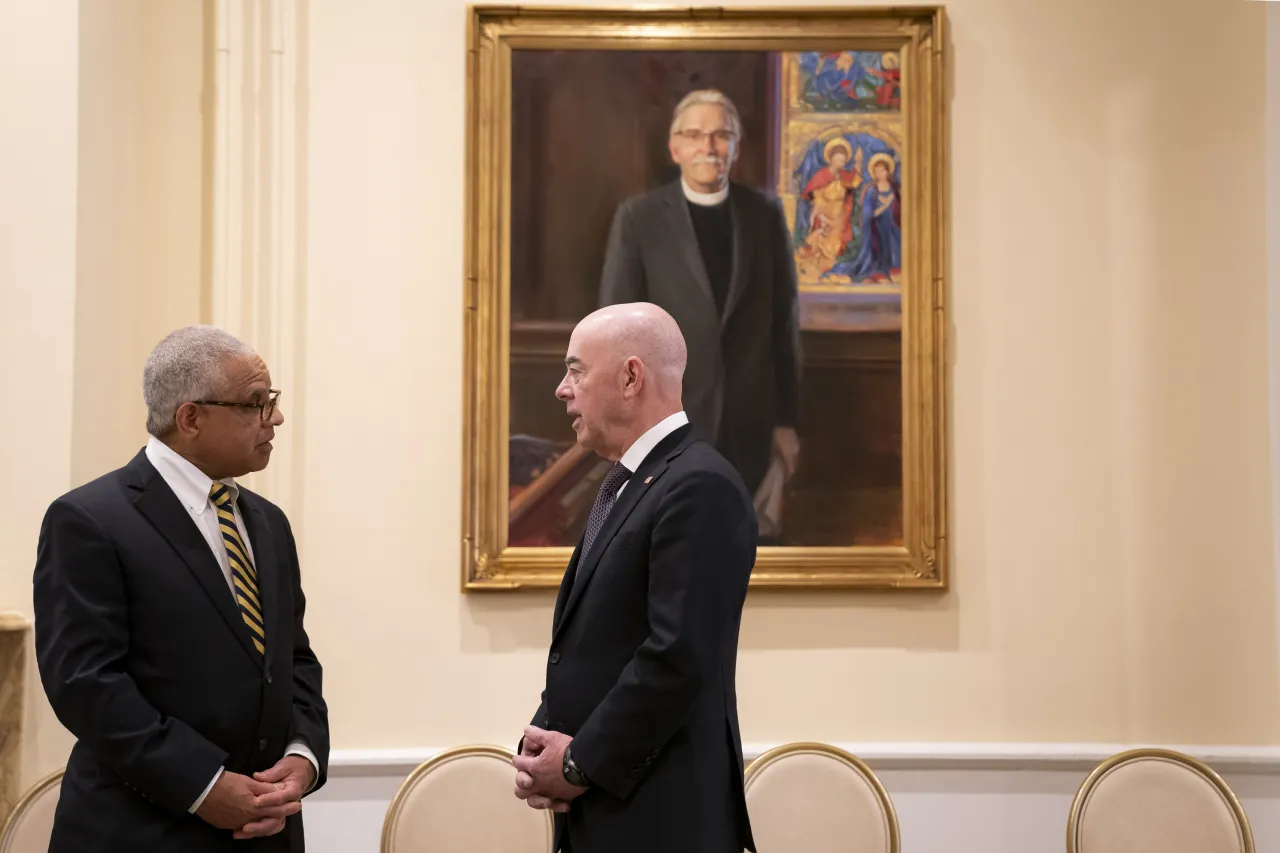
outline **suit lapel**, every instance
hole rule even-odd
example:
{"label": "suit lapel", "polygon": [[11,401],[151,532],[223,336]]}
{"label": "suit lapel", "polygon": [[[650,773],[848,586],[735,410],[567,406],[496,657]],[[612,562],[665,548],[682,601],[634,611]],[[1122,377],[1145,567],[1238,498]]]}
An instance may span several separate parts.
{"label": "suit lapel", "polygon": [[558,592],[553,613],[553,634],[558,630],[574,584],[577,564],[580,557],[583,540],[581,536],[572,555]]}
{"label": "suit lapel", "polygon": [[578,550],[580,566],[575,569],[577,575],[561,618],[556,629],[557,634],[567,621],[589,582],[611,540],[652,483],[666,467],[665,457],[652,464],[647,459],[630,478],[611,510],[585,559],[580,556],[581,545]]}
{"label": "suit lapel", "polygon": [[668,188],[666,196],[666,221],[672,233],[677,252],[693,276],[713,314],[716,309],[715,299],[698,244],[691,217],[679,180]]}
{"label": "suit lapel", "polygon": [[758,228],[749,232],[744,221],[748,214],[741,200],[741,194],[731,188],[729,197],[731,208],[733,243],[733,257],[729,287],[724,311],[720,319],[723,330],[741,298],[745,289],[747,282],[751,249],[751,241],[746,238],[746,233],[760,233]]}
{"label": "suit lapel", "polygon": [[249,637],[249,630],[241,617],[225,576],[208,543],[178,498],[143,455],[140,463],[135,459],[134,466],[143,467],[149,472],[133,485],[142,491],[134,503],[136,507],[171,545],[192,573],[241,646],[257,662],[260,658]]}
{"label": "suit lapel", "polygon": [[[662,439],[641,463],[631,477],[611,510],[585,559],[581,555],[581,539],[566,572],[557,603],[557,615],[554,619],[553,640],[558,636],[581,598],[610,542],[648,490],[667,469],[669,460],[680,452],[692,436],[691,427],[686,424]],[[570,590],[561,613],[561,604],[567,586]]]}
{"label": "suit lapel", "polygon": [[261,656],[264,667],[269,669],[279,632],[278,584],[279,578],[275,544],[265,514],[259,507],[256,500],[241,488],[239,503],[253,557],[265,634],[265,655]]}

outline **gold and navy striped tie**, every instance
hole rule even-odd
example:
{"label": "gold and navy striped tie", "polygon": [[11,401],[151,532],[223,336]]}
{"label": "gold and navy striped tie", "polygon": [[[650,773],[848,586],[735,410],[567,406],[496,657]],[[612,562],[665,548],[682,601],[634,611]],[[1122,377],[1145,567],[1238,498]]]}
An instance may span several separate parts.
{"label": "gold and navy striped tie", "polygon": [[254,646],[261,655],[265,653],[265,636],[257,583],[256,572],[237,526],[229,489],[222,483],[214,482],[209,493],[216,508],[223,542],[231,569],[236,601],[243,619],[251,631]]}

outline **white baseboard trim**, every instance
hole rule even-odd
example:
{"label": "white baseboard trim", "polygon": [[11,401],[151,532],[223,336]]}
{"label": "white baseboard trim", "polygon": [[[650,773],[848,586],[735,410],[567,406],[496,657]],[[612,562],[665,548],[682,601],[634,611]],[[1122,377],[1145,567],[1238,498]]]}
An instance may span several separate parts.
{"label": "white baseboard trim", "polygon": [[[961,769],[1076,770],[1090,768],[1115,753],[1136,747],[1158,746],[1179,751],[1201,760],[1220,773],[1271,774],[1280,772],[1280,746],[1195,746],[1162,744],[993,742],[989,743],[946,742],[834,742],[833,745],[857,756],[876,769],[933,770]],[[329,774],[333,777],[405,776],[421,763],[442,751],[441,747],[333,750],[330,757]],[[779,744],[775,743],[746,743],[743,756],[750,761]]]}

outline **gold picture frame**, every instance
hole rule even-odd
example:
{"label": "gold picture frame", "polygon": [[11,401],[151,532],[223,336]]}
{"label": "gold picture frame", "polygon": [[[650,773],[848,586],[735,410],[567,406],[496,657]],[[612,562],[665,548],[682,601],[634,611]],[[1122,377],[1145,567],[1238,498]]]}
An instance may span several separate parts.
{"label": "gold picture frame", "polygon": [[[777,80],[768,108],[755,108],[752,127],[773,127],[769,180],[794,236],[803,330],[817,345],[804,351],[805,365],[851,364],[888,399],[898,455],[876,456],[897,466],[897,479],[873,494],[898,501],[895,518],[850,544],[813,534],[814,544],[761,545],[751,586],[896,590],[947,590],[945,359],[946,206],[945,21],[942,7],[848,8],[586,8],[471,5],[468,10],[467,48],[462,587],[464,591],[557,587],[574,551],[567,532],[553,544],[512,544],[513,517],[528,520],[538,502],[590,504],[594,456],[562,440],[518,494],[513,486],[513,422],[530,406],[556,405],[554,371],[561,370],[567,331],[586,310],[565,312],[554,322],[528,318],[525,291],[512,294],[513,268],[522,282],[534,257],[572,255],[567,241],[530,250],[530,179],[569,181],[554,140],[528,144],[530,128],[547,126],[547,111],[564,101],[560,80],[604,87],[588,74],[558,73],[554,64],[599,56],[601,67],[644,55],[651,75],[678,74],[703,82],[708,75],[682,60],[751,62],[752,79]],[[605,137],[634,116],[610,117],[609,103],[578,96],[582,124],[562,119],[552,127],[559,139]],[[831,202],[845,238],[823,256],[831,219],[819,217],[814,174],[824,157],[851,200]],[[605,224],[584,207],[572,234],[588,233],[583,289],[591,287]],[[892,237],[875,238],[881,261],[852,258],[854,245],[865,247],[892,197]],[[611,91],[633,98],[635,71],[614,71],[625,82]],[[561,211],[577,200],[559,195],[538,209]],[[662,127],[647,129],[650,153],[666,139]],[[858,341],[852,355],[833,354],[830,342]],[[851,277],[831,276],[839,252]],[[835,418],[818,417],[829,433],[842,428]],[[823,498],[810,496],[808,507],[822,507]],[[806,227],[813,247],[799,245]]]}

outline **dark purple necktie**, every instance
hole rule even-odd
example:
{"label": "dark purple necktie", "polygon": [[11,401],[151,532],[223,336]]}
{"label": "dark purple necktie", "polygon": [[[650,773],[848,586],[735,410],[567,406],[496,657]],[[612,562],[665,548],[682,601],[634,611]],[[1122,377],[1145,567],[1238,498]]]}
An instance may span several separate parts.
{"label": "dark purple necktie", "polygon": [[589,516],[584,537],[583,545],[578,562],[578,569],[582,566],[593,543],[615,502],[618,491],[633,473],[619,462],[615,462],[604,477]]}

